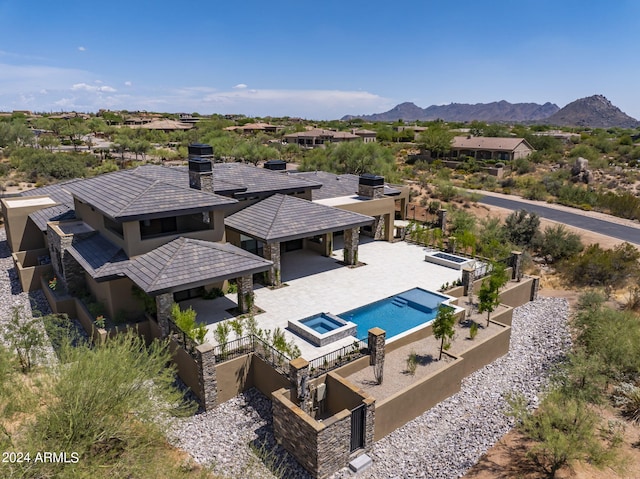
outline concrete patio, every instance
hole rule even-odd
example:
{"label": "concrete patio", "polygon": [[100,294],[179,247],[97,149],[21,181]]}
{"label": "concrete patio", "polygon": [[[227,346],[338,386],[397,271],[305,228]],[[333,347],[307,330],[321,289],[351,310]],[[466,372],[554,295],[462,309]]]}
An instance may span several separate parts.
{"label": "concrete patio", "polygon": [[[425,248],[404,242],[391,243],[383,241],[374,241],[363,238],[358,255],[359,261],[366,264],[356,268],[348,268],[339,263],[342,259],[341,241],[336,238],[333,257],[324,257],[312,251],[302,250],[282,254],[282,279],[285,286],[274,290],[256,284],[255,305],[266,312],[255,316],[260,328],[274,330],[277,326],[284,330],[288,340],[293,339],[300,348],[304,358],[310,360],[353,343],[354,337],[345,338],[323,347],[316,347],[298,336],[286,330],[289,320],[301,319],[323,311],[338,314],[415,287],[436,291],[442,284],[460,279],[460,271],[424,262]],[[182,302],[180,307],[192,306],[198,313],[197,320],[208,324],[207,340],[215,344],[213,334],[217,321],[234,318],[227,310],[236,306],[236,294],[231,294],[226,297],[213,300],[194,299]],[[229,339],[235,339],[232,332]]]}

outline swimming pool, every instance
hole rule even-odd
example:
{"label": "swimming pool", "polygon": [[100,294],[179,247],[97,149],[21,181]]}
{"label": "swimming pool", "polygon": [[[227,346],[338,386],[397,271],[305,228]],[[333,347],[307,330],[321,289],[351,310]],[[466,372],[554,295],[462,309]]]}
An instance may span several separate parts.
{"label": "swimming pool", "polygon": [[357,325],[357,338],[363,340],[367,338],[368,330],[374,327],[378,327],[386,331],[386,338],[391,338],[419,326],[424,325],[435,319],[440,304],[447,302],[450,297],[419,288],[415,288],[391,297],[339,314],[338,316]]}

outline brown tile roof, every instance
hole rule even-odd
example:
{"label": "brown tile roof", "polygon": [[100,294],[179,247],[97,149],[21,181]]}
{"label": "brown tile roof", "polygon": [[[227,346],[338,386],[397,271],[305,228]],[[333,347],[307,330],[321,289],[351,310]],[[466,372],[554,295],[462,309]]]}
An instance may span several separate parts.
{"label": "brown tile roof", "polygon": [[187,289],[268,270],[273,262],[252,254],[228,243],[217,243],[180,237],[130,261],[127,267],[126,275],[148,294],[157,294]]}
{"label": "brown tile roof", "polygon": [[477,137],[455,136],[452,143],[452,148],[457,149],[482,150],[512,151],[522,143],[523,143],[532,150],[533,149],[524,138],[512,138],[490,137]]}
{"label": "brown tile roof", "polygon": [[276,194],[233,214],[225,219],[225,225],[239,232],[265,242],[283,241],[292,240],[344,229],[368,225],[373,222],[373,218],[361,214],[335,208],[288,195]]}
{"label": "brown tile roof", "polygon": [[174,215],[178,213],[185,214],[208,211],[214,208],[234,204],[236,200],[187,187],[180,187],[158,180],[152,180],[123,170],[71,183],[64,187],[77,199],[88,204],[114,220],[129,221],[150,218],[160,218]]}

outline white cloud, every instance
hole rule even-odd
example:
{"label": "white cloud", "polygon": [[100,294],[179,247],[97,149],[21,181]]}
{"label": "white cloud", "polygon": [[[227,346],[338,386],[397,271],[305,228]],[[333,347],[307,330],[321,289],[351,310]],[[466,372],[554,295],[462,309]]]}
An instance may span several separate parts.
{"label": "white cloud", "polygon": [[133,85],[134,84],[130,81],[125,81],[124,84],[125,86],[129,86],[129,87]]}
{"label": "white cloud", "polygon": [[243,83],[239,83],[232,88],[235,89],[246,89],[247,87],[247,85]]}
{"label": "white cloud", "polygon": [[79,51],[83,52],[87,50],[86,49],[84,46],[78,46],[77,50],[78,48],[78,52]]}
{"label": "white cloud", "polygon": [[[92,92],[105,92],[112,93],[118,91],[114,88],[106,85],[100,86],[96,86],[90,85],[86,83],[77,83],[72,85],[71,90],[89,91]],[[101,83],[103,82],[97,81],[95,83]]]}

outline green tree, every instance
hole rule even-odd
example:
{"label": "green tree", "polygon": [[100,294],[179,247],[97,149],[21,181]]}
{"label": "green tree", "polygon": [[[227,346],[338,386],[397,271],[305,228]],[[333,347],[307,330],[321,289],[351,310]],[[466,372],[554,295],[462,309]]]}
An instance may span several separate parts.
{"label": "green tree", "polygon": [[441,341],[439,356],[439,361],[442,357],[443,350],[448,349],[448,346],[455,333],[454,327],[455,323],[455,315],[452,307],[445,305],[440,305],[436,318],[434,319],[432,327],[434,338]]}
{"label": "green tree", "polygon": [[508,280],[505,267],[500,263],[493,264],[491,274],[482,283],[478,295],[478,299],[479,303],[478,310],[480,313],[487,312],[487,327],[490,323],[490,316],[500,303],[499,290],[505,285]]}
{"label": "green tree", "polygon": [[455,134],[449,130],[447,126],[439,122],[435,122],[424,131],[420,133],[417,140],[420,147],[423,150],[429,151],[431,156],[438,158],[446,152],[450,150],[452,141]]}

